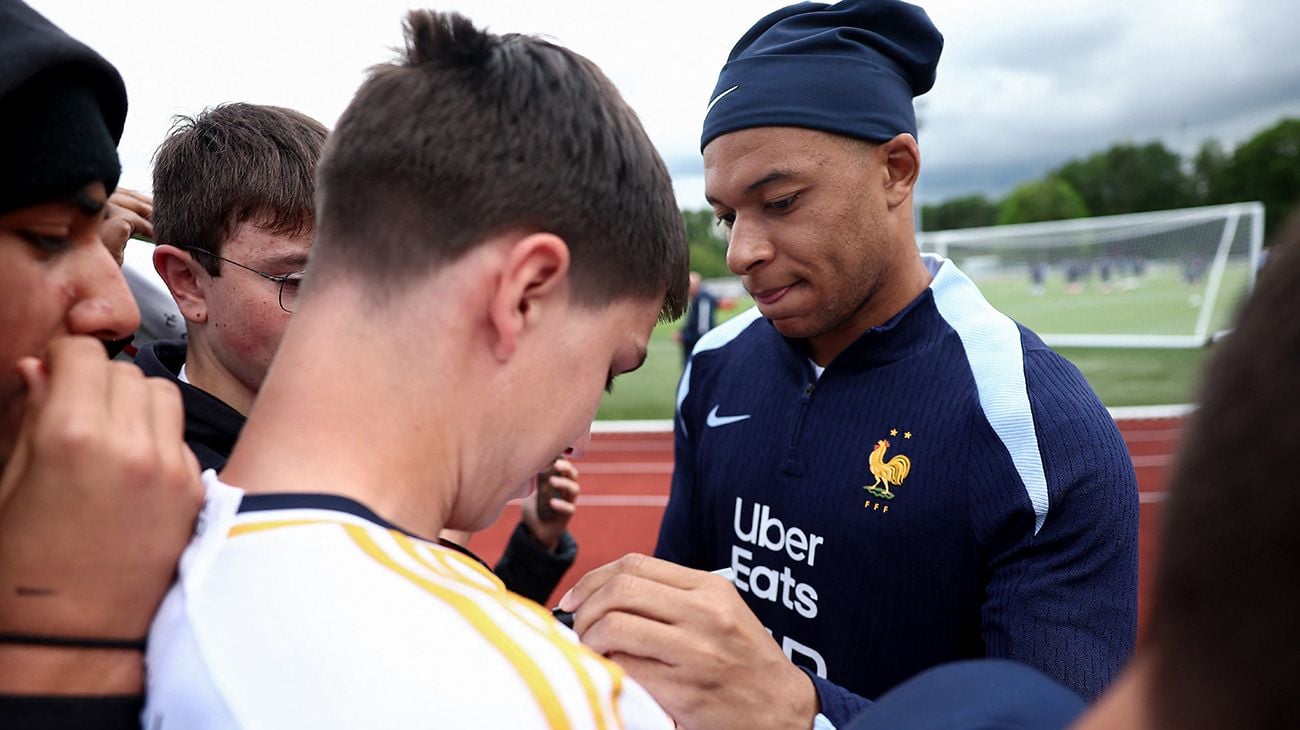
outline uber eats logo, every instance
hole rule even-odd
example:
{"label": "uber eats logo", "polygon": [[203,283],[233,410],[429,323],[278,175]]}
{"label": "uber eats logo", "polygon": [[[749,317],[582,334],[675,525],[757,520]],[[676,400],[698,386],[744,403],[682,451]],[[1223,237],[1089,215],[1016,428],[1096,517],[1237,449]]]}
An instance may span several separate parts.
{"label": "uber eats logo", "polygon": [[[737,588],[765,600],[781,604],[808,619],[816,618],[818,594],[814,587],[796,579],[789,565],[784,565],[780,571],[762,564],[765,558],[773,558],[785,562],[783,558],[760,553],[757,560],[752,549],[733,543],[731,562]],[[735,536],[745,544],[776,553],[784,553],[789,559],[812,567],[815,563],[818,549],[825,542],[823,537],[803,530],[796,526],[787,526],[772,514],[769,506],[754,502],[747,510],[742,498],[737,496],[733,521]]]}

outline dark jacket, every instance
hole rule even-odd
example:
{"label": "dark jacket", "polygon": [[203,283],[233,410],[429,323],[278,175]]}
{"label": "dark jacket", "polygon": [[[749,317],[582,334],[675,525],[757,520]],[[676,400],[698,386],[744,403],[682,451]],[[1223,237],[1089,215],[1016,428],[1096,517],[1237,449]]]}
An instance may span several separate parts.
{"label": "dark jacket", "polygon": [[[186,355],[186,343],[181,340],[164,340],[146,344],[140,350],[135,361],[147,376],[166,378],[176,383],[181,391],[186,421],[184,438],[204,469],[222,470],[245,422],[244,416],[216,397],[194,386],[180,381],[178,376]],[[536,542],[521,521],[512,535],[494,571],[510,591],[544,604],[576,557],[577,545],[571,534],[566,531],[555,551],[548,551]]]}
{"label": "dark jacket", "polygon": [[181,392],[185,417],[185,440],[195,454],[203,470],[212,469],[220,471],[226,462],[246,419],[243,415],[216,397],[199,388],[179,380],[178,376],[186,356],[186,342],[182,340],[165,340],[148,343],[142,347],[136,357],[135,362],[147,376],[165,378],[177,384]]}

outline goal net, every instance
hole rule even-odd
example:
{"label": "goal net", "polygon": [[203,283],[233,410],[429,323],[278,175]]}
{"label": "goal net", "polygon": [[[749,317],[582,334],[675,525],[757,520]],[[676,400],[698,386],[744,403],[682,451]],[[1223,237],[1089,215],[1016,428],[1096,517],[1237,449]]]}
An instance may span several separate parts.
{"label": "goal net", "polygon": [[1050,346],[1187,348],[1203,346],[1229,324],[1240,303],[1253,286],[1263,243],[1263,205],[1254,202],[1176,210],[1039,223],[920,233],[917,239],[922,251],[939,253],[953,260],[979,287],[993,305],[1040,335]]}

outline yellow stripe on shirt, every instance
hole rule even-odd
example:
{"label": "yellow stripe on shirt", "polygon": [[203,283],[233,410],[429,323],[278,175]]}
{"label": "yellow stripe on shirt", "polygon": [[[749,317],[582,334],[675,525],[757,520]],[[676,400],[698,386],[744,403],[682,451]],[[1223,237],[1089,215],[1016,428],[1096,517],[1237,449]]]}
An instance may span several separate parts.
{"label": "yellow stripe on shirt", "polygon": [[550,611],[526,599],[515,601],[514,608],[532,612],[549,627],[548,629],[582,681],[597,718],[598,728],[604,728],[608,725],[597,709],[599,700],[586,668],[582,666],[583,659],[591,659],[603,666],[611,677],[610,704],[609,710],[614,718],[614,727],[621,728],[625,727],[621,717],[619,703],[622,691],[623,670],[613,662],[592,653],[586,652],[563,635],[558,627],[558,622]]}
{"label": "yellow stripe on shirt", "polygon": [[298,519],[294,520],[281,520],[238,524],[231,528],[227,537],[236,537],[242,535],[280,528],[322,524],[342,524],[332,520],[308,519]]}
{"label": "yellow stripe on shirt", "polygon": [[[379,546],[363,527],[352,525],[343,525],[344,530],[361,549],[378,563],[449,605],[477,630],[514,667],[537,702],[549,726],[558,729],[571,727],[568,717],[554,690],[539,667],[484,611],[469,598],[423,577],[398,563]],[[406,536],[396,531],[388,531],[400,543]]]}
{"label": "yellow stripe on shirt", "polygon": [[[599,694],[589,673],[582,663],[584,656],[584,650],[562,635],[553,616],[531,601],[519,599],[504,591],[493,593],[479,586],[473,586],[489,598],[503,603],[511,610],[532,610],[540,619],[539,624],[544,627],[551,642],[562,654],[573,670],[583,689],[598,730],[607,730],[606,713],[602,710]],[[427,546],[427,553],[442,562],[446,571],[455,571],[448,561],[457,560],[478,570],[483,569],[457,554]],[[418,552],[413,541],[403,536],[398,538],[399,544],[408,555],[432,571],[441,572],[423,555]],[[621,683],[618,675],[622,672],[611,664],[609,668],[613,677],[612,713],[617,718],[617,699]]]}

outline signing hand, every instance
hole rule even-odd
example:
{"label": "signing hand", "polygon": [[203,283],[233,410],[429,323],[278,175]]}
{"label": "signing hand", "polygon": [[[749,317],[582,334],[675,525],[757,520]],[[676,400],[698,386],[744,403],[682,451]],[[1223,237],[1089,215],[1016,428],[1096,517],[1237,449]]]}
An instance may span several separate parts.
{"label": "signing hand", "polygon": [[559,604],[563,610],[576,611],[575,628],[586,645],[620,664],[684,727],[719,728],[809,728],[820,706],[810,679],[790,662],[726,578],[633,553],[587,574]]}

